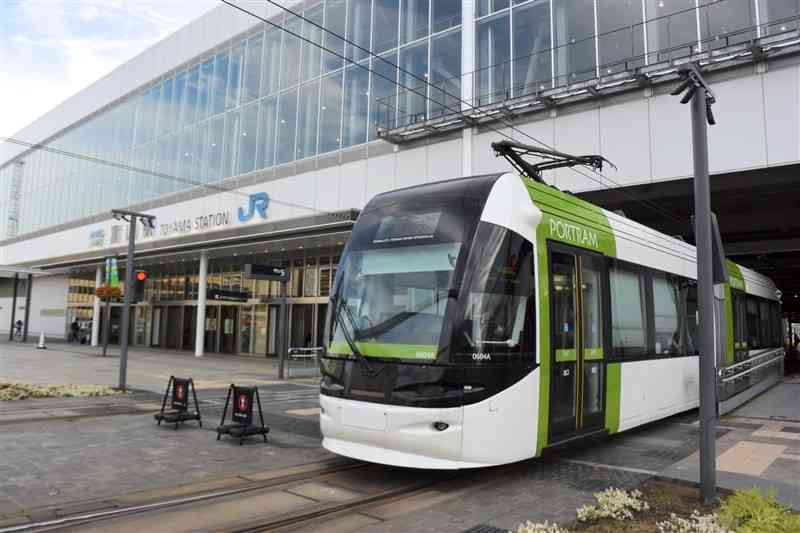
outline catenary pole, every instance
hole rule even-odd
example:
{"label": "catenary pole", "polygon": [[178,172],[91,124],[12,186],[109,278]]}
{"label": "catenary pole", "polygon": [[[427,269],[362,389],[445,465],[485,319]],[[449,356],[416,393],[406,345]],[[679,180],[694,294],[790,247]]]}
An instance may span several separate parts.
{"label": "catenary pole", "polygon": [[701,334],[699,365],[700,383],[700,468],[701,496],[704,503],[708,503],[713,500],[716,494],[716,460],[715,447],[716,417],[716,360],[714,336],[714,303],[713,260],[708,156],[706,90],[702,86],[697,88],[692,101],[692,121],[695,211],[695,234],[697,253],[698,283],[699,327]]}
{"label": "catenary pole", "polygon": [[700,334],[699,379],[700,467],[700,489],[702,501],[707,505],[716,497],[716,459],[715,442],[717,419],[717,379],[716,366],[718,358],[715,349],[715,322],[714,269],[715,261],[722,265],[723,258],[714,258],[714,245],[712,239],[712,218],[710,202],[710,186],[708,156],[707,124],[716,124],[711,108],[716,99],[703,77],[698,64],[688,64],[679,71],[682,82],[671,94],[682,95],[681,104],[691,103],[691,113],[694,179],[694,227],[697,258],[699,329]]}
{"label": "catenary pole", "polygon": [[133,214],[130,218],[128,245],[126,262],[125,289],[123,304],[121,329],[120,350],[119,390],[126,391],[128,343],[130,320],[130,307],[133,288],[134,255],[137,217]]}
{"label": "catenary pole", "polygon": [[152,230],[155,226],[155,216],[121,209],[112,210],[112,216],[117,220],[124,220],[129,222],[129,232],[126,263],[125,288],[123,303],[120,346],[119,390],[126,391],[127,363],[130,323],[130,308],[134,290],[133,281],[135,266],[135,252],[136,224],[140,219],[143,224],[147,224]]}

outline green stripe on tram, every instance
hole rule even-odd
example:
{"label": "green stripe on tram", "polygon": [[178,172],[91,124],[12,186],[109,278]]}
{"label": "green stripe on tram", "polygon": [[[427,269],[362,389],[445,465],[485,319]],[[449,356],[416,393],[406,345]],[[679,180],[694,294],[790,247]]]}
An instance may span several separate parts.
{"label": "green stripe on tram", "polygon": [[[432,360],[436,359],[437,347],[433,345],[397,344],[389,343],[365,342],[354,343],[363,356],[387,358],[417,359]],[[347,355],[354,355],[348,344],[343,342],[333,342],[327,351],[332,354]]]}
{"label": "green stripe on tram", "polygon": [[620,408],[621,386],[621,363],[609,363],[606,368],[606,397],[605,426],[609,433],[615,433],[619,431]]}
{"label": "green stripe on tram", "polygon": [[[524,177],[523,181],[533,202],[542,211],[542,218],[537,228],[536,240],[537,248],[537,268],[539,299],[538,315],[540,320],[539,340],[540,370],[538,435],[536,455],[540,455],[542,450],[548,443],[551,361],[550,352],[550,318],[548,240],[559,242],[597,252],[609,257],[616,257],[616,244],[612,229],[607,217],[601,208],[551,187]],[[619,380],[614,383],[608,383],[606,413],[606,427],[616,432],[616,427],[610,426],[608,422],[619,419]],[[602,350],[591,358],[602,359]],[[610,400],[617,397],[616,404]]]}
{"label": "green stripe on tram", "polygon": [[733,310],[732,289],[736,289],[745,291],[745,282],[739,266],[730,260],[726,260],[729,281],[724,287],[724,293],[725,301],[724,303],[725,317],[727,325],[727,348],[725,356],[724,367],[733,364],[735,357],[735,351],[737,347],[734,343],[733,318]]}
{"label": "green stripe on tram", "polygon": [[[557,349],[555,352],[555,358],[557,362],[567,362],[576,361],[576,349]],[[584,348],[583,351],[585,360],[603,360],[603,348]]]}

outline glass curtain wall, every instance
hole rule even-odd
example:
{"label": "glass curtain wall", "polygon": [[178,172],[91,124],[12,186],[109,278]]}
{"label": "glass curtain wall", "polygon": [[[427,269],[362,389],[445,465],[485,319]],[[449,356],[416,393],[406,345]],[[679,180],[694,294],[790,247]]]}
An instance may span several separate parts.
{"label": "glass curtain wall", "polygon": [[[350,40],[352,45],[288,14],[277,17],[276,22],[333,52],[327,52],[277,29],[259,25],[229,45],[208,52],[128,96],[109,109],[67,131],[49,143],[50,147],[113,162],[113,166],[42,151],[25,156],[20,234],[88,216],[108,209],[143,202],[194,186],[354,146],[376,139],[380,99],[386,98],[394,109],[399,97],[417,119],[442,113],[443,105],[460,95],[461,45],[460,38],[461,2],[448,0],[327,0],[304,2],[303,15]],[[0,184],[11,183],[12,163],[0,169]],[[400,62],[408,74],[368,55],[371,49],[393,64]],[[0,224],[7,225],[9,202],[0,202]],[[398,81],[421,94],[399,94]],[[384,110],[384,116],[396,119],[397,109]],[[437,85],[435,90],[426,86],[429,79]],[[428,96],[443,102],[430,105]],[[380,72],[376,75],[362,67]]]}
{"label": "glass curtain wall", "polygon": [[[800,7],[796,1],[758,0],[701,0],[698,9],[694,0],[480,0],[476,2],[475,50],[461,50],[462,2],[453,0],[308,0],[300,8],[306,17],[353,41],[352,45],[288,14],[277,17],[275,21],[310,40],[310,44],[266,24],[258,26],[225,46],[211,50],[170,72],[50,141],[48,146],[90,158],[40,151],[24,156],[19,225],[20,234],[148,200],[202,184],[362,144],[377,139],[377,128],[402,126],[456,110],[461,90],[461,54],[475,53],[477,73],[474,78],[476,103],[485,104],[625,70],[639,65],[687,55],[693,48],[716,47],[796,29]],[[0,197],[0,229],[8,230],[11,207],[7,199]],[[14,161],[0,168],[0,184],[5,192],[12,180]],[[763,25],[758,31],[751,30],[756,19]],[[373,50],[381,59],[370,56],[365,50]],[[111,161],[111,166],[89,158]],[[320,51],[318,42],[331,51]]]}
{"label": "glass curtain wall", "polygon": [[[755,37],[796,29],[800,6],[795,2],[773,2],[769,0],[702,0],[697,4],[692,0],[550,0],[477,0],[476,5],[476,55],[475,98],[478,105],[490,104],[508,98],[531,94],[553,87],[584,81],[603,75],[608,75],[651,63],[687,56],[693,51],[745,42]],[[753,29],[758,19],[763,27],[758,30]]]}

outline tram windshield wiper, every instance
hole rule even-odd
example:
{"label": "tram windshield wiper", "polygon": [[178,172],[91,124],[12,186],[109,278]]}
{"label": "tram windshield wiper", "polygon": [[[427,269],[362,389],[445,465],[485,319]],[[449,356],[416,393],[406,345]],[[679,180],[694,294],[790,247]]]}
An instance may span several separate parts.
{"label": "tram windshield wiper", "polygon": [[[355,322],[346,303],[337,298],[333,300],[334,306],[334,316],[336,321],[341,329],[341,332],[353,355],[368,375],[372,376],[377,375],[367,359],[358,348],[356,343],[352,337],[358,338],[359,334],[359,329],[355,326]],[[353,335],[351,336],[350,332],[345,324],[343,323],[341,309],[343,308],[348,318]]]}

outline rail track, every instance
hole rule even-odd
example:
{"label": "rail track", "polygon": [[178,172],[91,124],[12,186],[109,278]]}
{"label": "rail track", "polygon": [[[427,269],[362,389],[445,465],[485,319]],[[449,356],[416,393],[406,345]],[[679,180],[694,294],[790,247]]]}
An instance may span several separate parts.
{"label": "rail track", "polygon": [[[0,533],[26,533],[54,531],[113,531],[117,533],[155,531],[154,525],[159,524],[170,531],[195,531],[199,529],[242,533],[268,531],[292,531],[317,523],[381,506],[416,495],[433,486],[458,477],[457,473],[405,471],[379,465],[339,459],[308,464],[301,473],[289,468],[284,475],[278,470],[269,480],[247,482],[221,490],[205,491],[92,512],[75,514],[0,529]],[[341,490],[347,497],[319,498],[302,494],[304,487],[314,487],[324,494],[325,487],[331,487],[331,493]],[[298,504],[281,507],[280,502],[288,498]],[[254,503],[263,505],[262,509],[252,509]],[[365,487],[358,491],[353,487]]]}

